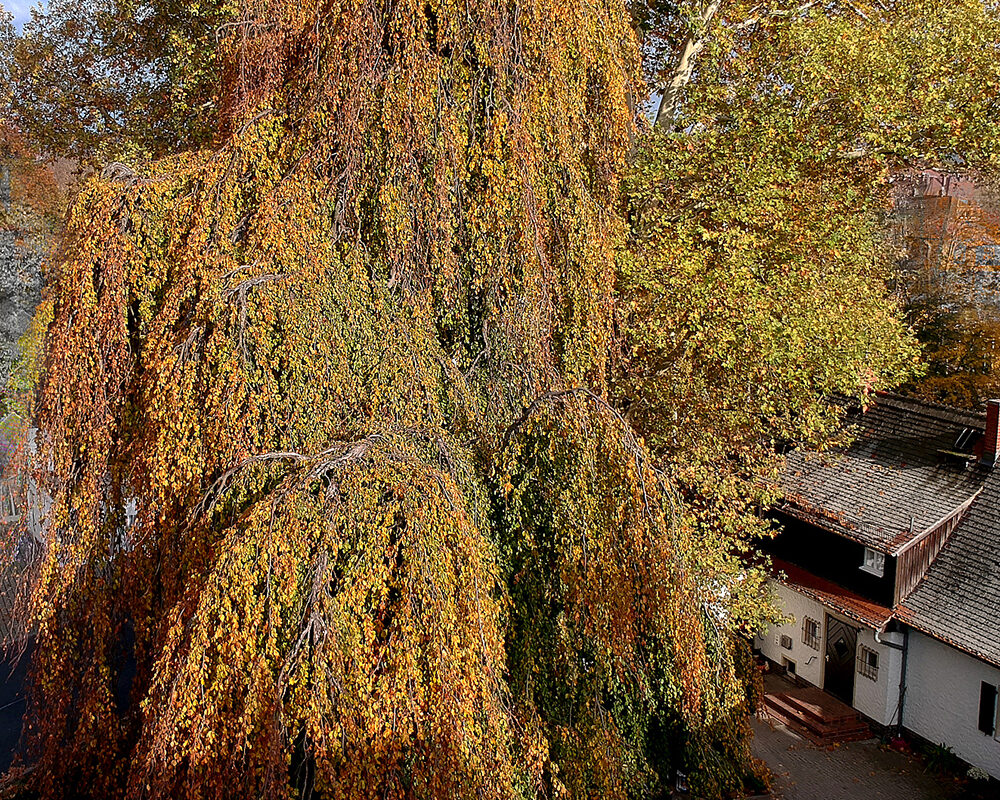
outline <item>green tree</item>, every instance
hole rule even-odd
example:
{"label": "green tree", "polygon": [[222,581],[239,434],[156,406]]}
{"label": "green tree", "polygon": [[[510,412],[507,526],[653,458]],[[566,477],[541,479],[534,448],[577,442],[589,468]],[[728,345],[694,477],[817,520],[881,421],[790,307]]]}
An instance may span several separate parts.
{"label": "green tree", "polygon": [[9,51],[13,122],[36,148],[47,155],[68,158],[93,168],[114,161],[132,162],[208,143],[219,129],[221,72],[218,41],[226,36],[234,5],[222,0],[53,0],[32,9],[32,14]]}
{"label": "green tree", "polygon": [[[688,4],[668,19],[671,47],[648,50],[655,61],[645,70],[676,90],[660,107],[657,130],[640,142],[628,189],[632,243],[620,266],[621,291],[628,310],[621,324],[626,357],[616,393],[638,430],[705,508],[708,522],[750,532],[757,526],[750,510],[766,499],[767,476],[781,466],[775,448],[802,441],[818,444],[837,427],[836,409],[825,400],[834,395],[864,396],[907,379],[916,365],[916,351],[886,286],[894,268],[886,223],[891,204],[888,175],[908,162],[932,163],[960,155],[969,165],[995,172],[1000,156],[1000,64],[995,57],[1000,37],[996,8],[979,0],[945,3],[925,1],[911,3],[751,4],[708,2]],[[718,505],[725,497],[734,501],[728,513]]]}

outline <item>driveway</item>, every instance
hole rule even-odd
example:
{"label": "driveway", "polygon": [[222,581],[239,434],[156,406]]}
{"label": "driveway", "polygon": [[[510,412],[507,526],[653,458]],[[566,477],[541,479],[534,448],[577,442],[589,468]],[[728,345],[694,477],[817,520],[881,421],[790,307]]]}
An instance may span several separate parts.
{"label": "driveway", "polygon": [[826,748],[817,747],[784,726],[755,719],[753,725],[755,734],[754,753],[768,764],[774,776],[773,798],[784,800],[953,800],[958,795],[955,788],[924,772],[921,764],[911,756],[881,749],[876,740],[849,743]]}

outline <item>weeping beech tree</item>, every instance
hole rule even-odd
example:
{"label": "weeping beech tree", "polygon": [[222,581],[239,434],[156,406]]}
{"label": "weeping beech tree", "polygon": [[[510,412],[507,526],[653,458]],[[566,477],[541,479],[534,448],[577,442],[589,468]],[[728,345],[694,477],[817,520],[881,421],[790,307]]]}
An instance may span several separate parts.
{"label": "weeping beech tree", "polygon": [[[622,416],[606,401],[615,305],[615,255],[624,241],[619,185],[633,124],[628,98],[637,91],[638,55],[627,16],[620,2],[570,3],[560,0],[301,4],[246,0],[228,29],[221,143],[212,150],[165,158],[139,174],[116,164],[87,186],[74,206],[53,291],[55,303],[38,400],[40,475],[55,501],[32,600],[38,631],[25,740],[28,785],[42,796],[427,798],[610,797],[656,790],[691,744],[747,699],[732,631],[759,622],[760,576],[740,570],[726,549],[695,541],[686,511]],[[733,750],[743,769],[752,765],[743,739]]]}

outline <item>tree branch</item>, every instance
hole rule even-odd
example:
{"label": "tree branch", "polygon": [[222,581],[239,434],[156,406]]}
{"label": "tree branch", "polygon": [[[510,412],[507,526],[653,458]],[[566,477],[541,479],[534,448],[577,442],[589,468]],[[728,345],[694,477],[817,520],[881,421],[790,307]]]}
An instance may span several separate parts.
{"label": "tree branch", "polygon": [[[677,64],[662,94],[656,117],[656,126],[662,129],[669,129],[680,107],[681,95],[691,80],[697,58],[711,40],[710,27],[722,4],[722,0],[711,0],[703,9],[702,13],[692,30],[692,34],[686,41]],[[817,0],[809,0],[790,10],[777,10],[761,14],[759,6],[752,9],[748,18],[730,27],[732,32],[741,32],[757,25],[767,18],[793,18],[806,12],[817,5]]]}
{"label": "tree branch", "polygon": [[709,41],[709,30],[711,23],[722,4],[722,0],[710,0],[703,9],[697,24],[685,44],[678,62],[661,98],[656,117],[656,126],[663,129],[669,128],[679,108],[682,92],[691,79],[697,57]]}

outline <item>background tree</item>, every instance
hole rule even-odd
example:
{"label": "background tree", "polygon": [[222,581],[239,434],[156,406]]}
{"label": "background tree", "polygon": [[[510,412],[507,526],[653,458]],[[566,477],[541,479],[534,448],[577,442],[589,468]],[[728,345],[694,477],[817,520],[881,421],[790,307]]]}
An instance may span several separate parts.
{"label": "background tree", "polygon": [[1000,263],[1000,200],[990,187],[988,177],[974,173],[959,174],[929,170],[914,170],[893,176],[894,216],[894,241],[899,253],[899,264],[893,285],[924,349],[927,372],[906,386],[906,391],[930,400],[976,409],[1000,391],[1000,352],[997,339],[1000,310],[997,267]]}
{"label": "background tree", "polygon": [[205,144],[219,131],[221,73],[218,42],[224,37],[235,6],[222,0],[55,0],[35,7],[10,53],[13,122],[40,152],[100,168],[110,161],[135,161]]}
{"label": "background tree", "polygon": [[9,383],[14,366],[20,357],[20,341],[41,299],[43,260],[56,244],[64,213],[64,194],[50,166],[39,161],[25,143],[23,138],[6,120],[0,119],[0,385],[4,388],[0,402],[0,414],[5,414],[18,404],[12,397]]}
{"label": "background tree", "polygon": [[0,107],[5,108],[10,101],[10,93],[12,85],[12,56],[16,39],[16,34],[13,24],[13,16],[5,10],[0,10],[0,93]]}

